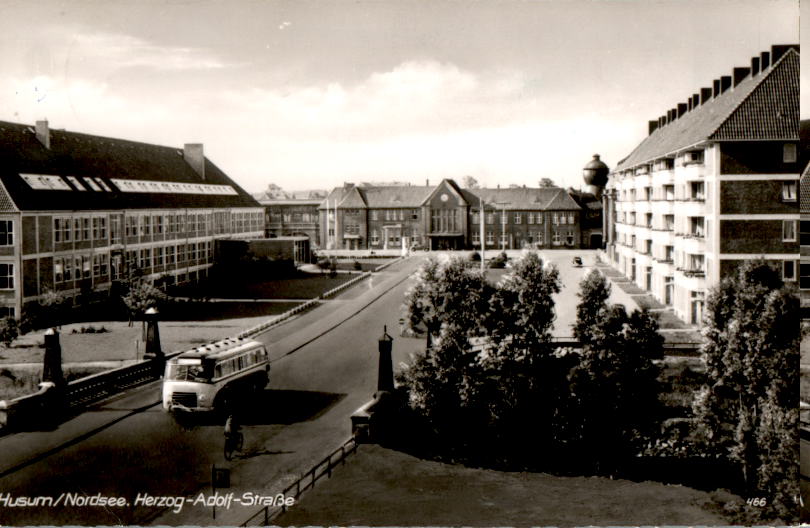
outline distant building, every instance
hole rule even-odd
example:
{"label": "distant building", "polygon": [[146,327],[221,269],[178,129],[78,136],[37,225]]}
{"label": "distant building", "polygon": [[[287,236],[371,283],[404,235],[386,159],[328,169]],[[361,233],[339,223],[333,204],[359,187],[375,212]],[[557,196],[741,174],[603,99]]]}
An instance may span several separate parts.
{"label": "distant building", "polygon": [[771,50],[753,58],[750,66],[734,68],[731,76],[724,76],[701,89],[657,119],[649,122],[649,135],[613,169],[607,189],[606,226],[607,253],[613,264],[629,278],[674,310],[675,314],[689,323],[701,322],[707,290],[746,260],[762,257],[780,269],[785,281],[797,281],[799,248],[798,224],[799,218],[798,182],[801,169],[798,156],[799,128],[799,46],[773,46]]}
{"label": "distant building", "polygon": [[800,225],[799,229],[800,249],[799,283],[802,307],[807,311],[810,306],[810,120],[803,120],[800,124],[800,143],[801,151],[800,162],[804,169],[800,181]]}
{"label": "distant building", "polygon": [[281,237],[307,237],[312,245],[316,247],[320,246],[320,235],[318,225],[318,208],[323,198],[319,199],[263,199],[258,202],[265,207],[266,215],[266,236],[272,238]]}
{"label": "distant building", "polygon": [[264,212],[261,206],[203,154],[202,144],[187,144],[183,149],[49,129],[47,121],[38,121],[35,127],[0,121],[0,315],[20,316],[24,304],[52,291],[89,298],[134,273],[169,283],[192,281],[207,275],[213,259],[214,241],[223,238],[252,238],[264,236]]}
{"label": "distant building", "polygon": [[[565,190],[557,187],[529,188],[461,189],[454,180],[446,179],[433,186],[389,185],[377,186],[348,184],[332,190],[319,207],[319,226],[324,249],[398,249],[403,247],[417,247],[431,250],[481,248],[481,221],[484,225],[483,243],[485,248],[500,249],[588,247],[590,239],[583,241],[580,223],[584,211],[588,211]],[[583,203],[589,202],[587,197],[580,196]],[[483,219],[480,213],[483,200]]]}

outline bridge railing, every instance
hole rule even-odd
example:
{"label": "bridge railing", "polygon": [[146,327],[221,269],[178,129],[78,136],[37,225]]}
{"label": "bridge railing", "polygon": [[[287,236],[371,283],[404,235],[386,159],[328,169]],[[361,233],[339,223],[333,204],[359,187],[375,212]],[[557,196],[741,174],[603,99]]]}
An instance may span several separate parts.
{"label": "bridge railing", "polygon": [[[316,482],[324,476],[331,477],[334,468],[345,463],[346,458],[357,451],[357,444],[354,437],[351,437],[338,448],[311,468],[283,490],[281,494],[284,498],[291,497],[297,501],[302,494],[307,490],[314,487]],[[239,526],[245,527],[252,525],[268,526],[271,520],[287,510],[287,506],[283,500],[281,505],[265,506],[250,517]]]}

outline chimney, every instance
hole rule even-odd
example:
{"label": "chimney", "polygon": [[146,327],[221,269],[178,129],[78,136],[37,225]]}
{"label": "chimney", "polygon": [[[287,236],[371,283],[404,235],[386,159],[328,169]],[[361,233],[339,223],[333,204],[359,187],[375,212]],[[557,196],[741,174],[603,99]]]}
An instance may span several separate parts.
{"label": "chimney", "polygon": [[205,182],[205,159],[203,151],[203,144],[200,143],[184,144],[183,155],[184,159],[199,176]]}
{"label": "chimney", "polygon": [[666,116],[662,116],[664,115],[660,116],[658,120],[659,122],[659,129],[667,124]]}
{"label": "chimney", "polygon": [[700,97],[698,93],[694,93],[692,97],[692,106],[693,108],[697,108],[700,104]]}
{"label": "chimney", "polygon": [[702,89],[701,87],[700,100],[700,105],[705,104],[708,100],[712,98],[712,88],[703,87]]}
{"label": "chimney", "polygon": [[741,81],[747,77],[750,72],[750,68],[746,67],[735,67],[733,70],[734,86],[736,87]]}
{"label": "chimney", "polygon": [[723,93],[728,90],[731,86],[731,82],[732,80],[731,76],[722,76],[720,80],[720,83],[721,93]]}
{"label": "chimney", "polygon": [[678,106],[677,113],[677,117],[679,118],[687,112],[688,105],[685,103],[679,103]]}
{"label": "chimney", "polygon": [[426,187],[429,187],[430,186],[429,181],[430,180],[426,178]]}
{"label": "chimney", "polygon": [[761,59],[760,63],[761,71],[765,71],[770,65],[770,53],[767,51],[765,51],[761,53]]}
{"label": "chimney", "polygon": [[773,45],[771,48],[771,59],[773,65],[790,49],[794,47],[793,45]]}
{"label": "chimney", "polygon": [[687,102],[688,106],[688,111],[691,111],[693,108],[693,99],[694,98],[690,97]]}
{"label": "chimney", "polygon": [[650,120],[649,122],[648,120],[648,134],[652,134],[658,127],[658,121],[654,120]]}
{"label": "chimney", "polygon": [[713,93],[712,97],[716,97],[721,93],[720,90],[720,81],[721,80],[717,79],[713,81]]}
{"label": "chimney", "polygon": [[50,149],[50,134],[48,122],[47,120],[43,120],[35,122],[35,132],[37,140],[47,149]]}
{"label": "chimney", "polygon": [[677,108],[673,108],[672,110],[671,108],[672,115],[671,122],[674,122],[678,117]]}
{"label": "chimney", "polygon": [[752,57],[751,62],[751,73],[752,77],[757,75],[759,73],[760,69],[760,58],[758,57]]}

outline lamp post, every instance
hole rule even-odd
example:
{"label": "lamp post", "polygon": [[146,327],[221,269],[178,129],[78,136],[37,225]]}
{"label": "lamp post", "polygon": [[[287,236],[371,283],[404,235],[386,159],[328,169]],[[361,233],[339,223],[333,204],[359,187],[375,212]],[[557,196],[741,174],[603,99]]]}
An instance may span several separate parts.
{"label": "lamp post", "polygon": [[479,229],[480,235],[481,257],[481,272],[485,274],[485,224],[484,226],[485,218],[484,203],[483,198],[479,197],[480,206],[479,213]]}

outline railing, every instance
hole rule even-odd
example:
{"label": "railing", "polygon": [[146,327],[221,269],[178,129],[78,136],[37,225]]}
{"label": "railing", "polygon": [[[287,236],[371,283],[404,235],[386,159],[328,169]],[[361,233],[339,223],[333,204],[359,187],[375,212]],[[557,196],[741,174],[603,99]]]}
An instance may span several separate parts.
{"label": "railing", "polygon": [[[314,487],[316,482],[325,475],[330,478],[334,468],[345,463],[346,458],[357,451],[358,445],[353,436],[339,447],[284,489],[281,493],[285,499],[290,495],[297,501],[304,491]],[[282,513],[286,511],[287,507],[283,500],[281,505],[265,506],[246,520],[240,526],[245,527],[251,524],[265,526],[269,525],[270,521]]]}

